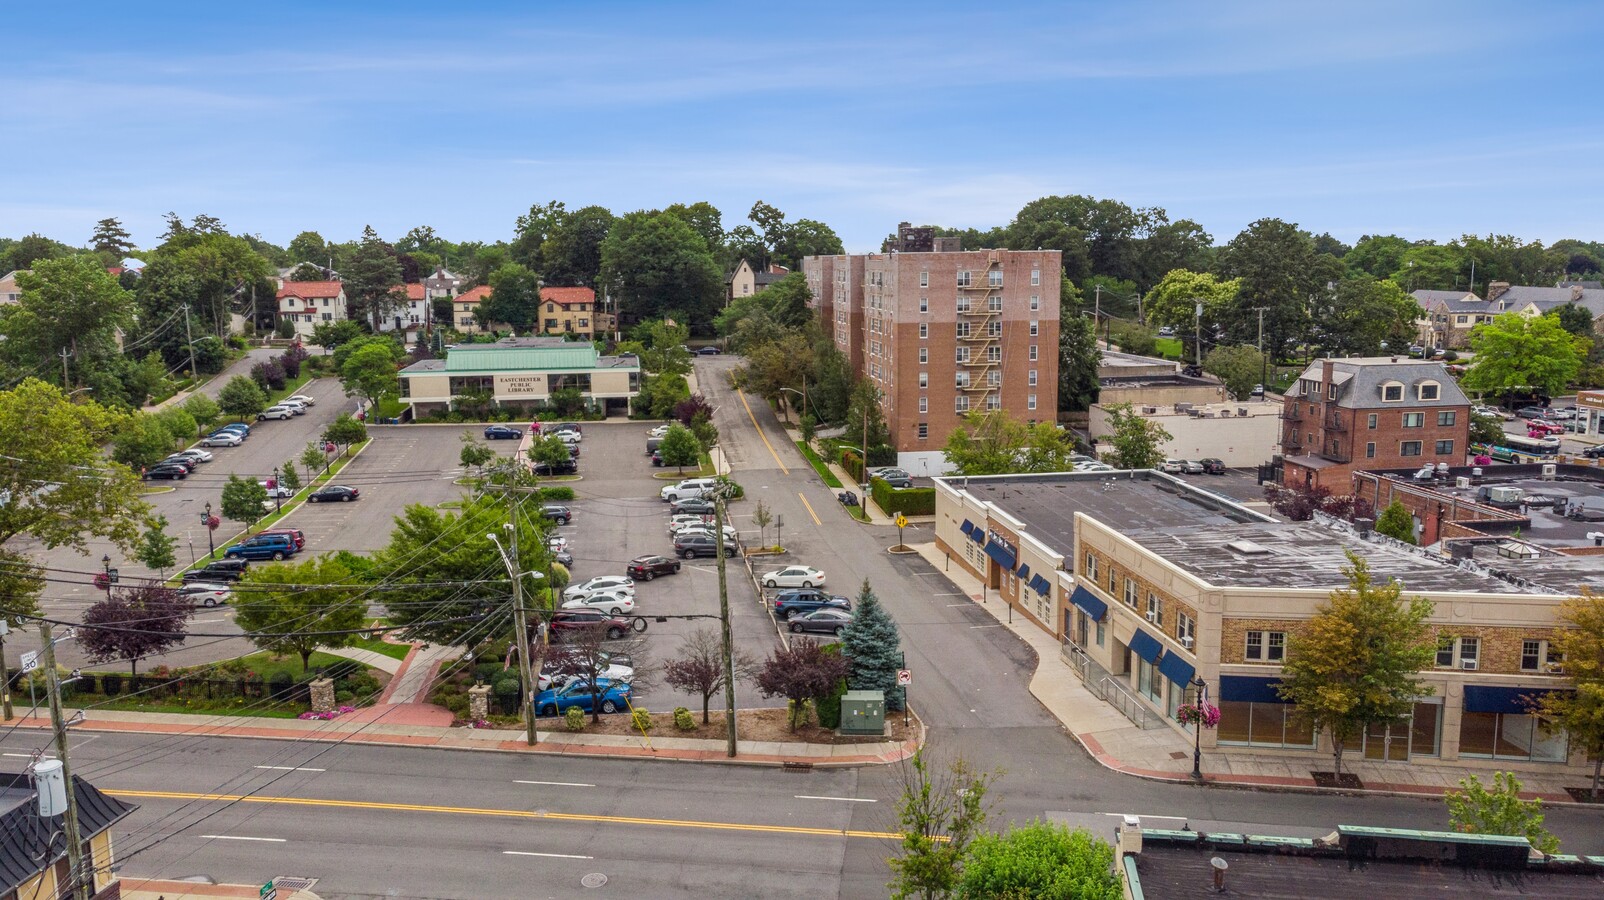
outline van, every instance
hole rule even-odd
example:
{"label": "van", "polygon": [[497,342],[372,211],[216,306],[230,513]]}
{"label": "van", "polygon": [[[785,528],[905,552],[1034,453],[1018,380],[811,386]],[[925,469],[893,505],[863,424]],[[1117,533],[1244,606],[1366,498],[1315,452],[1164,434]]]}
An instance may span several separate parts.
{"label": "van", "polygon": [[685,480],[676,485],[666,486],[660,490],[660,499],[666,502],[703,497],[718,481],[713,478],[695,478]]}

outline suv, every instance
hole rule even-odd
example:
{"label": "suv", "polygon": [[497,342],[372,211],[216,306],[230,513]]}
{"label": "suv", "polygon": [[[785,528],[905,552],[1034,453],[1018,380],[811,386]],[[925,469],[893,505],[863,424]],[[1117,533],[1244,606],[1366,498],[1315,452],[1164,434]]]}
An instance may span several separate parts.
{"label": "suv", "polygon": [[1215,458],[1204,458],[1199,461],[1205,474],[1218,475],[1223,475],[1227,473],[1227,468],[1222,460]]}
{"label": "suv", "polygon": [[293,537],[287,534],[256,535],[245,541],[228,548],[224,554],[225,558],[239,558],[257,560],[281,560],[294,555],[297,551]]}
{"label": "suv", "polygon": [[659,575],[669,575],[680,572],[681,565],[679,561],[663,556],[648,555],[635,558],[628,565],[626,571],[630,577],[644,581],[649,581]]}
{"label": "suv", "polygon": [[552,613],[549,624],[550,634],[553,640],[561,640],[564,636],[581,632],[585,629],[594,627],[603,629],[607,639],[616,640],[624,636],[631,628],[631,623],[626,619],[610,616],[600,611],[592,609],[561,609]]}
{"label": "suv", "polygon": [[709,478],[694,478],[685,480],[676,485],[666,486],[660,490],[660,499],[666,502],[688,499],[701,498],[714,487],[717,479]]}
{"label": "suv", "polygon": [[789,619],[793,616],[802,614],[828,607],[851,611],[851,602],[849,598],[831,595],[817,589],[796,589],[783,591],[776,595],[773,602],[775,615],[782,619]]}
{"label": "suv", "polygon": [[286,535],[292,538],[297,550],[304,549],[305,543],[305,539],[304,534],[301,529],[288,527],[280,527],[278,528],[266,529],[258,533],[258,536],[279,534]]}
{"label": "suv", "polygon": [[911,477],[904,469],[889,467],[871,471],[871,479],[879,479],[888,483],[891,487],[902,489],[911,488],[913,484]]}
{"label": "suv", "polygon": [[176,464],[160,464],[149,468],[140,474],[143,480],[158,479],[186,479],[189,473],[189,469],[182,465]]}
{"label": "suv", "polygon": [[249,566],[248,561],[242,558],[225,558],[212,562],[201,568],[183,574],[182,579],[183,583],[200,582],[239,581]]}
{"label": "suv", "polygon": [[266,420],[287,420],[293,416],[293,411],[287,407],[275,405],[264,410],[256,416],[259,421]]}
{"label": "suv", "polygon": [[[693,533],[677,536],[674,541],[674,552],[685,559],[692,559],[698,556],[715,556],[721,543],[710,534],[704,533]],[[722,542],[724,554],[726,558],[736,556],[737,548],[733,541],[727,539]]]}
{"label": "suv", "polygon": [[545,517],[550,519],[561,525],[566,525],[570,523],[572,518],[572,513],[569,507],[561,505],[544,505],[541,509],[541,514]]}
{"label": "suv", "polygon": [[531,471],[538,476],[557,476],[578,474],[578,464],[571,457],[568,461],[553,465],[545,463],[537,463],[531,466]]}

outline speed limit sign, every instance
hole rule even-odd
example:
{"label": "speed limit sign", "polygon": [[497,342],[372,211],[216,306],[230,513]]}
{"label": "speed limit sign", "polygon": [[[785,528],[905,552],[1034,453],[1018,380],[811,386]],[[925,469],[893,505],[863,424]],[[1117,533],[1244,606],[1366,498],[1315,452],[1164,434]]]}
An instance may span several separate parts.
{"label": "speed limit sign", "polygon": [[911,671],[906,669],[900,669],[897,673],[897,686],[904,687],[911,685]]}

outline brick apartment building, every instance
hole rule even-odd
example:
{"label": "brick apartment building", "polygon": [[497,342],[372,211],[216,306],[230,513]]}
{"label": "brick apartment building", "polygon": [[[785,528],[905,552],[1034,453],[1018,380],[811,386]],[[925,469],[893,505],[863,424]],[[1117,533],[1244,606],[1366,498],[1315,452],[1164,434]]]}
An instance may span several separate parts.
{"label": "brick apartment building", "polygon": [[1056,251],[960,250],[956,238],[932,238],[929,229],[902,224],[892,252],[804,258],[802,268],[824,327],[861,377],[867,378],[881,391],[883,411],[900,464],[914,474],[943,472],[942,448],[967,411],[1001,410],[1025,422],[1055,421],[1057,408],[1060,252]]}
{"label": "brick apartment building", "polygon": [[1286,486],[1324,486],[1337,495],[1349,493],[1354,469],[1388,469],[1440,464],[1462,465],[1468,449],[1469,401],[1440,362],[1382,357],[1318,360],[1307,368],[1284,396],[1282,446],[1285,453],[1282,482]]}

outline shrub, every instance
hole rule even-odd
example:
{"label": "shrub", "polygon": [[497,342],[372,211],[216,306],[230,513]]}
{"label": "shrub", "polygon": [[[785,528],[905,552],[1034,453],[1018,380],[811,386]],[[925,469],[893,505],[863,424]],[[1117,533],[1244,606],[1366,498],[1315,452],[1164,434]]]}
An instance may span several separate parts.
{"label": "shrub", "polygon": [[276,701],[285,701],[293,694],[295,684],[293,676],[288,671],[279,671],[274,673],[269,680],[269,692],[272,699]]}
{"label": "shrub", "polygon": [[1448,362],[1456,362],[1460,358],[1458,353],[1452,350],[1447,350],[1444,355],[1444,360]]}
{"label": "shrub", "polygon": [[276,331],[277,336],[281,339],[289,339],[294,337],[294,323],[287,318],[284,318],[279,321]]}
{"label": "shrub", "polygon": [[303,364],[310,358],[310,354],[302,347],[293,347],[281,354],[278,358],[288,378],[293,379],[298,378]]}
{"label": "shrub", "polygon": [[896,465],[898,461],[896,449],[890,446],[882,444],[869,447],[868,460],[870,466],[887,466]]}
{"label": "shrub", "polygon": [[475,665],[473,671],[474,678],[476,682],[494,685],[497,681],[501,679],[505,670],[501,663],[492,661],[493,662],[483,662]]}
{"label": "shrub", "polygon": [[587,720],[586,714],[579,706],[573,706],[568,709],[565,714],[565,725],[570,732],[579,732],[584,730]]}
{"label": "shrub", "polygon": [[918,488],[896,489],[882,479],[874,478],[871,482],[871,492],[876,503],[888,514],[902,513],[911,516],[935,515],[935,488]]}
{"label": "shrub", "polygon": [[[843,678],[838,681],[834,690],[815,705],[819,725],[823,728],[834,729],[839,728],[842,716],[841,709],[842,698],[848,689],[847,679]],[[840,657],[843,647],[837,643],[824,646],[821,652]]]}
{"label": "shrub", "polygon": [[864,466],[861,458],[856,452],[846,449],[840,449],[839,465],[852,477],[854,481],[861,484],[863,480]]}
{"label": "shrub", "polygon": [[515,673],[495,683],[493,691],[498,705],[505,715],[516,715],[521,708],[521,680]]}
{"label": "shrub", "polygon": [[337,691],[335,695],[336,702],[342,705],[350,705],[356,696],[350,690],[345,691]]}
{"label": "shrub", "polygon": [[649,732],[653,726],[653,721],[651,715],[647,709],[640,707],[635,707],[631,713],[631,718],[632,726],[637,730],[643,732]]}
{"label": "shrub", "polygon": [[562,486],[546,487],[541,489],[541,499],[548,502],[561,501],[573,501],[576,497],[576,493],[572,487]]}
{"label": "shrub", "polygon": [[727,476],[719,476],[717,480],[720,484],[724,486],[726,493],[725,495],[727,500],[736,500],[744,497],[744,488],[738,483],[734,481]]}
{"label": "shrub", "polygon": [[674,724],[677,729],[683,731],[694,731],[698,726],[696,721],[690,710],[684,707],[679,707],[674,710]]}

